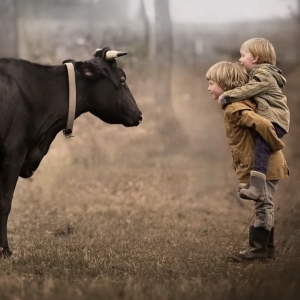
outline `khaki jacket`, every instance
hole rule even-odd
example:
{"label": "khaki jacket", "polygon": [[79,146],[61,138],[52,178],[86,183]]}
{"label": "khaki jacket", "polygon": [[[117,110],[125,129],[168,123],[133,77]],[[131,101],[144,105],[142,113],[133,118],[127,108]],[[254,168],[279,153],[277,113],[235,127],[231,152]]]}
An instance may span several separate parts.
{"label": "khaki jacket", "polygon": [[259,115],[279,125],[287,132],[290,130],[290,112],[287,103],[287,99],[285,95],[283,95],[282,90],[285,86],[286,80],[281,74],[280,70],[273,65],[264,63],[256,66],[249,74],[249,80],[247,84],[241,87],[238,87],[224,93],[223,97],[228,99],[233,102],[239,101],[253,97],[257,104],[256,110]]}
{"label": "khaki jacket", "polygon": [[284,144],[277,136],[273,126],[270,121],[258,115],[255,111],[255,103],[249,100],[243,100],[245,101],[235,102],[226,106],[224,114],[224,123],[226,131],[227,140],[231,149],[233,161],[233,167],[236,172],[238,179],[242,184],[250,181],[250,172],[252,169],[254,164],[255,138],[255,131],[257,131],[266,141],[274,152],[271,153],[267,172],[266,176],[267,180],[279,180],[289,177],[289,172],[288,167],[282,152],[280,151]]}

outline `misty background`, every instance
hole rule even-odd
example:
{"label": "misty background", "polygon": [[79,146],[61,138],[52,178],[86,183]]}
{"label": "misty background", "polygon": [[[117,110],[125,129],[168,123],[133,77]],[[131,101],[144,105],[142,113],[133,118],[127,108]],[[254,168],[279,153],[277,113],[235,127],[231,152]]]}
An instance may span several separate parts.
{"label": "misty background", "polygon": [[[59,289],[63,280],[94,280],[105,277],[104,288],[114,292],[114,286],[106,283],[117,279],[123,282],[130,296],[138,293],[137,299],[164,299],[167,292],[184,295],[196,292],[195,299],[200,299],[206,279],[218,283],[220,278],[236,279],[208,289],[208,294],[219,292],[222,300],[223,290],[228,292],[228,299],[253,299],[251,277],[261,287],[271,273],[278,280],[259,300],[281,295],[281,300],[288,289],[280,289],[283,279],[294,285],[289,290],[298,292],[298,280],[290,280],[285,274],[299,274],[300,224],[299,204],[300,154],[299,140],[300,132],[300,0],[292,0],[107,0],[0,0],[0,57],[15,57],[49,65],[60,64],[66,59],[87,60],[91,58],[96,48],[110,47],[116,50],[127,51],[128,55],[116,60],[126,73],[128,85],[145,119],[136,129],[106,124],[87,113],[76,119],[73,133],[76,137],[66,140],[61,132],[57,136],[38,170],[30,180],[19,180],[9,221],[9,235],[17,254],[14,264],[0,268],[0,275],[8,270],[18,278],[0,282],[0,298],[4,287],[8,286],[19,299],[30,299],[30,290],[27,298],[18,284],[26,282],[26,278],[55,278],[50,283],[44,282],[46,295],[55,285]],[[265,37],[273,43],[277,54],[277,66],[281,69],[288,82],[284,90],[291,112],[291,130],[283,140],[285,144],[283,151],[290,169],[291,178],[282,181],[275,200],[276,216],[276,242],[278,246],[278,260],[264,265],[255,264],[244,268],[228,266],[224,259],[232,248],[241,246],[247,239],[247,227],[251,222],[253,205],[239,199],[236,193],[237,179],[232,167],[231,153],[226,141],[222,111],[207,92],[206,70],[220,60],[238,61],[240,45],[246,40],[255,37]],[[77,291],[78,285],[67,284],[66,289]],[[242,297],[230,297],[234,291],[243,293]],[[121,292],[111,299],[124,299]],[[32,285],[33,294],[40,288]],[[146,278],[146,284],[139,282],[140,278]],[[149,297],[143,297],[145,290],[149,291]],[[249,292],[249,298],[244,297],[244,290]],[[265,276],[260,282],[258,276]],[[49,249],[48,256],[43,255]]]}

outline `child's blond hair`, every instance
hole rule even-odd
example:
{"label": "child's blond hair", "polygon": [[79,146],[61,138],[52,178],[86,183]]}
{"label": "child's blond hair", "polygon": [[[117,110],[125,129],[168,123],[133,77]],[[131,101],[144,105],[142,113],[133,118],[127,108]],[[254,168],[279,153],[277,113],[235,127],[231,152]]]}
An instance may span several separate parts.
{"label": "child's blond hair", "polygon": [[226,61],[222,61],[217,63],[210,67],[206,74],[206,76],[207,80],[211,80],[215,82],[225,91],[231,90],[231,89],[242,86],[246,84],[248,80],[248,77],[246,72],[242,66],[238,63],[234,63]]}
{"label": "child's blond hair", "polygon": [[253,38],[244,42],[239,50],[251,53],[253,57],[257,56],[258,58],[257,64],[267,63],[271,64],[275,66],[276,64],[276,53],[274,47],[271,42],[263,38]]}

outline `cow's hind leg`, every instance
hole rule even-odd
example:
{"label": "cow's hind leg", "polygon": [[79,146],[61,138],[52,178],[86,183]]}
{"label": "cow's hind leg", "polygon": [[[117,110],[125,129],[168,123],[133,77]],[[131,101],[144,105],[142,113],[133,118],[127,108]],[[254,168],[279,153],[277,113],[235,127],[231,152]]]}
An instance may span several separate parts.
{"label": "cow's hind leg", "polygon": [[4,158],[1,163],[0,180],[0,248],[2,248],[1,257],[8,257],[12,255],[12,253],[9,248],[8,242],[7,231],[7,227],[8,217],[11,210],[11,207],[13,195],[16,185],[18,178],[19,173],[22,165],[22,161],[24,158],[19,156],[18,160],[12,157],[8,158]]}

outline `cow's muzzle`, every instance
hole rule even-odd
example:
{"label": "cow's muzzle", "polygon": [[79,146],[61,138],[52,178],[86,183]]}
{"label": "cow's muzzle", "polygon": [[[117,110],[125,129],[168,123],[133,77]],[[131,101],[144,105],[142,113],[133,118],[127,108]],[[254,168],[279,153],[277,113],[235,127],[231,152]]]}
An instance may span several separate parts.
{"label": "cow's muzzle", "polygon": [[143,116],[141,112],[140,111],[139,115],[134,118],[126,118],[126,121],[122,124],[126,127],[130,127],[137,126],[142,122],[143,118]]}

